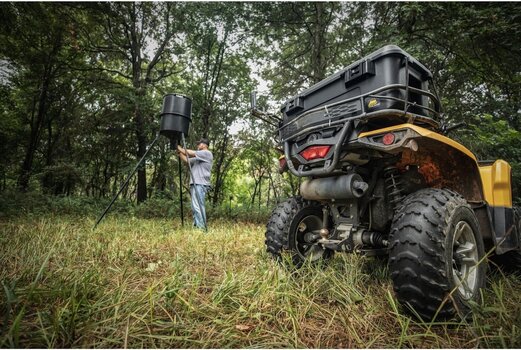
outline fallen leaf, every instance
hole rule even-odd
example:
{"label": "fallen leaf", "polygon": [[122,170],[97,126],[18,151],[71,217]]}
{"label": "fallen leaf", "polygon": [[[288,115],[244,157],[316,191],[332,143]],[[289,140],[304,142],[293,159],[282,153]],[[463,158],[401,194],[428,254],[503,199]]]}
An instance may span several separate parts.
{"label": "fallen leaf", "polygon": [[154,263],[149,263],[146,269],[145,270],[145,271],[152,272],[157,269],[158,264]]}
{"label": "fallen leaf", "polygon": [[253,329],[254,327],[255,326],[249,325],[240,324],[235,326],[236,329],[242,331],[249,331]]}

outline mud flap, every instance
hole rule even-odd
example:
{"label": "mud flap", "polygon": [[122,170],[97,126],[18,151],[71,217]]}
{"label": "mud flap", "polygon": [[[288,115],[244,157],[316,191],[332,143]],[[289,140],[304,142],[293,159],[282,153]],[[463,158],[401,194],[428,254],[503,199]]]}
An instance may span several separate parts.
{"label": "mud flap", "polygon": [[502,254],[514,249],[518,249],[520,240],[519,235],[520,234],[517,230],[514,224],[514,208],[498,207],[489,207],[490,215],[492,219],[495,233],[496,251],[497,254]]}

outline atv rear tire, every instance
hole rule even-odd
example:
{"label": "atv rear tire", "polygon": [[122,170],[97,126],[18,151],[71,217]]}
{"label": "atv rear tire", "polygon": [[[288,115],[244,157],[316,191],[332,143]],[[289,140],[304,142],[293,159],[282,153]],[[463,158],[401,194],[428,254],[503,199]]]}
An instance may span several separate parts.
{"label": "atv rear tire", "polygon": [[417,314],[426,321],[436,318],[445,320],[458,313],[463,319],[469,314],[471,301],[481,302],[480,289],[485,285],[486,275],[486,263],[484,259],[484,246],[478,222],[472,209],[463,197],[453,191],[442,189],[422,189],[405,198],[393,219],[390,236],[389,255],[389,268],[396,295],[402,305],[406,305],[413,314]]}
{"label": "atv rear tire", "polygon": [[334,253],[331,249],[326,249],[315,242],[320,238],[319,232],[322,227],[322,220],[323,216],[322,207],[318,202],[304,200],[302,197],[293,197],[278,205],[274,210],[267,225],[266,238],[265,242],[268,252],[277,260],[282,260],[282,253],[286,250],[290,252],[291,260],[294,267],[299,268],[307,261],[314,263],[330,259]]}

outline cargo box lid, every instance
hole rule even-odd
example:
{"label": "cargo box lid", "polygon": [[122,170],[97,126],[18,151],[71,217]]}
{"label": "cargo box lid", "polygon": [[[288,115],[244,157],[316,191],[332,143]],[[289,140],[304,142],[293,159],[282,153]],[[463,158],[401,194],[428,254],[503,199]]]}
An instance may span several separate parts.
{"label": "cargo box lid", "polygon": [[422,73],[422,79],[432,79],[432,73],[422,64],[404,50],[395,45],[386,45],[370,54],[345,67],[321,81],[315,84],[296,95],[293,96],[284,102],[281,107],[281,111],[283,112],[287,104],[292,102],[299,98],[303,98],[339,79],[343,79],[347,71],[364,61],[371,60],[376,60],[384,56],[393,55],[399,55],[403,57],[407,57],[409,60],[409,65],[415,67],[418,71]]}

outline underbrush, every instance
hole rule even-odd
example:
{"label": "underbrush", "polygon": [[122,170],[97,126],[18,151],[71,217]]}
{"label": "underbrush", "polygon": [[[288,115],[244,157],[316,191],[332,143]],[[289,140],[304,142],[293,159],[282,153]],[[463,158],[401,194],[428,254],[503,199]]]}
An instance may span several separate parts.
{"label": "underbrush", "polygon": [[273,262],[264,249],[264,224],[216,219],[210,221],[208,234],[181,225],[179,219],[141,219],[131,216],[111,215],[93,231],[94,218],[82,218],[75,215],[33,215],[28,217],[12,217],[0,220],[0,279],[2,286],[0,297],[0,346],[4,347],[161,348],[383,348],[467,348],[484,347],[519,348],[521,344],[521,279],[498,272],[491,274],[484,294],[485,306],[476,308],[473,318],[465,321],[421,323],[403,313],[395,300],[385,263],[360,256],[337,254],[327,267],[306,266],[294,274]]}
{"label": "underbrush", "polygon": [[[110,203],[111,198],[98,198],[83,196],[55,196],[45,195],[38,192],[22,193],[11,191],[4,191],[0,197],[0,218],[12,218],[18,216],[66,215],[97,218]],[[116,200],[107,215],[112,216],[134,217],[145,219],[159,218],[164,219],[175,219],[181,217],[181,208],[178,200],[159,195],[150,198],[143,203],[139,204],[129,200],[121,199]],[[273,208],[241,206],[230,207],[226,205],[213,207],[207,202],[207,215],[210,221],[214,218],[221,218],[259,223],[266,223]],[[191,220],[191,210],[189,198],[185,198],[183,203],[185,219]]]}

